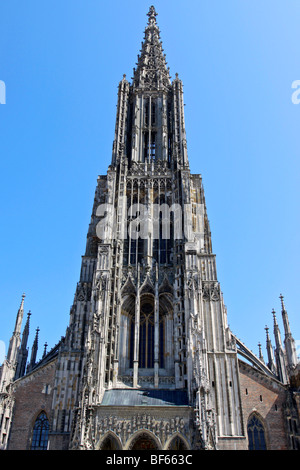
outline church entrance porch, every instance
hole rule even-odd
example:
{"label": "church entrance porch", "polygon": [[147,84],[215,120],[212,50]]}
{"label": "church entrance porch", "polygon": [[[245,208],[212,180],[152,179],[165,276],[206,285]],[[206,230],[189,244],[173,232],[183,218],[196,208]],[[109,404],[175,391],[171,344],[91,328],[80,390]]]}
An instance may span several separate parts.
{"label": "church entrance porch", "polygon": [[[93,414],[93,423],[92,428],[95,432],[93,440],[100,444],[96,447],[101,450],[102,445],[120,444],[122,450],[153,450],[176,449],[190,449],[194,447],[194,441],[200,438],[199,431],[194,427],[195,418],[193,408],[186,405],[182,391],[134,390],[110,390],[105,392],[101,405],[95,407]],[[115,438],[109,442],[105,442],[106,437]]]}
{"label": "church entrance porch", "polygon": [[131,440],[130,444],[127,448],[129,449],[127,450],[158,450],[160,447],[158,442],[157,444],[157,440],[154,436],[147,432],[142,432],[132,439]]}

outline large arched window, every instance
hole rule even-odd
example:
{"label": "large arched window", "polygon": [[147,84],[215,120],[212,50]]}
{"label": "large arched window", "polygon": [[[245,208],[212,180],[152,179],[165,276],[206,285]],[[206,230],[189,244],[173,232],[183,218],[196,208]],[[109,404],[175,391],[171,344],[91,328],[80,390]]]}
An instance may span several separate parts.
{"label": "large arched window", "polygon": [[47,450],[48,441],[49,427],[49,422],[46,414],[43,410],[37,418],[34,425],[33,432],[32,442],[31,446],[31,450]]}
{"label": "large arched window", "polygon": [[261,421],[257,415],[254,414],[249,418],[247,427],[248,437],[248,442],[249,450],[266,450],[266,446],[265,433],[263,425]]}
{"label": "large arched window", "polygon": [[153,258],[160,264],[170,264],[173,244],[174,232],[174,211],[170,209],[172,203],[169,197],[164,194],[160,194],[160,197],[155,199],[154,220]]}
{"label": "large arched window", "polygon": [[[139,367],[144,368],[154,368],[154,316],[152,312],[148,314],[144,312],[141,312],[140,321],[140,331],[139,354]],[[152,310],[152,306],[150,305],[150,306]]]}
{"label": "large arched window", "polygon": [[[154,337],[155,333],[154,310],[153,303],[148,302],[144,302],[141,307],[140,316],[139,346],[139,368],[147,369],[154,368]],[[159,320],[159,355],[158,359],[160,368],[164,368],[164,338],[165,334],[164,327],[164,318],[162,315]],[[133,315],[131,319],[129,341],[129,366],[133,367],[134,346],[135,324],[135,319]]]}

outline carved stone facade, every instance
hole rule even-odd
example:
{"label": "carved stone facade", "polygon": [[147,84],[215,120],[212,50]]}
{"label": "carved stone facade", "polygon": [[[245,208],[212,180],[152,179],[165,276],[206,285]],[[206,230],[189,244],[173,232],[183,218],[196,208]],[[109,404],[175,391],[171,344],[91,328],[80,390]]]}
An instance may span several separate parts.
{"label": "carved stone facade", "polygon": [[[137,440],[142,437],[153,442],[154,448],[159,449],[169,449],[173,439],[180,438],[183,447],[186,449],[192,448],[195,432],[191,410],[189,408],[166,410],[162,412],[151,408],[134,413],[128,407],[116,407],[107,409],[104,413],[100,407],[90,410],[88,428],[85,434],[85,439],[84,448],[89,449],[101,450],[104,446],[107,438],[111,436],[118,443],[117,448],[120,450],[129,450],[133,448]],[[72,440],[75,449],[77,447],[77,439],[75,434]]]}
{"label": "carved stone facade", "polygon": [[[51,360],[55,367],[51,381],[51,411],[47,409],[49,421],[48,449],[54,449],[246,449],[248,445],[247,424],[243,404],[238,353],[248,354],[246,347],[236,340],[227,323],[227,313],[216,272],[216,259],[213,252],[201,176],[190,173],[186,140],[182,81],[177,77],[171,81],[162,50],[155,9],[151,6],[144,40],[132,83],[123,78],[119,85],[117,112],[112,160],[106,175],[99,176],[79,281],[76,290],[66,333],[55,350],[31,371],[33,380]],[[13,420],[13,375],[8,361],[3,367],[0,409],[7,409],[13,437],[17,431],[18,419]],[[273,384],[279,379],[256,357],[253,362]],[[291,334],[287,340],[291,368],[296,367]],[[19,335],[20,331],[19,318],[12,343],[15,352],[20,346]],[[277,387],[283,397],[287,384],[280,383]]]}

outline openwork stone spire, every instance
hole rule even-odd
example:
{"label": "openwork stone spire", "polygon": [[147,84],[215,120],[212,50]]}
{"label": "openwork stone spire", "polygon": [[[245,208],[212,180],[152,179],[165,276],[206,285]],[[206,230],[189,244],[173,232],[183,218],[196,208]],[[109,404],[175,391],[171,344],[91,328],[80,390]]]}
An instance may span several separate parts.
{"label": "openwork stone spire", "polygon": [[160,90],[164,88],[168,88],[170,85],[170,78],[165,56],[163,53],[162,43],[160,39],[160,31],[156,21],[157,14],[153,5],[151,6],[148,13],[149,20],[145,30],[144,42],[142,42],[142,47],[140,55],[138,57],[137,69],[134,69],[133,83],[136,88],[141,88],[145,90]]}

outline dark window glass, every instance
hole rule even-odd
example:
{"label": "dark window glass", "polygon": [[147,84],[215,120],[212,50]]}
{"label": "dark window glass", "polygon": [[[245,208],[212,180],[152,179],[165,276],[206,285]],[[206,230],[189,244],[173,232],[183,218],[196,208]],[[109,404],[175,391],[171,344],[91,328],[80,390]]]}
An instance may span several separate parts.
{"label": "dark window glass", "polygon": [[148,161],[149,145],[149,134],[147,131],[144,135],[144,161]]}
{"label": "dark window glass", "polygon": [[145,103],[145,121],[144,119],[145,126],[148,126],[149,122],[149,103],[148,99]]}
{"label": "dark window glass", "polygon": [[152,132],[151,135],[150,152],[150,159],[153,160],[155,159],[156,151],[156,133]]}
{"label": "dark window glass", "polygon": [[248,434],[249,451],[250,450],[266,450],[265,434],[264,429],[262,423],[257,416],[254,415],[248,422],[247,430]]}
{"label": "dark window glass", "polygon": [[48,439],[49,427],[49,422],[45,412],[41,412],[35,422],[33,430],[33,436],[32,441],[31,450],[47,450]]}
{"label": "dark window glass", "polygon": [[139,367],[144,368],[154,368],[154,321],[153,314],[148,315],[141,313],[140,320],[140,332],[139,355]]}
{"label": "dark window glass", "polygon": [[[154,319],[153,313],[146,313],[149,304],[145,304],[141,309],[140,318],[139,345],[139,368],[154,368],[154,338],[155,334]],[[164,367],[164,322],[162,318],[159,324],[159,367]],[[134,348],[135,324],[135,319],[132,315],[130,327],[129,348],[129,366],[133,368]],[[153,307],[151,304],[151,309],[153,312]]]}
{"label": "dark window glass", "polygon": [[156,109],[155,104],[156,103],[152,102],[151,107],[151,125],[155,125],[156,119]]}

